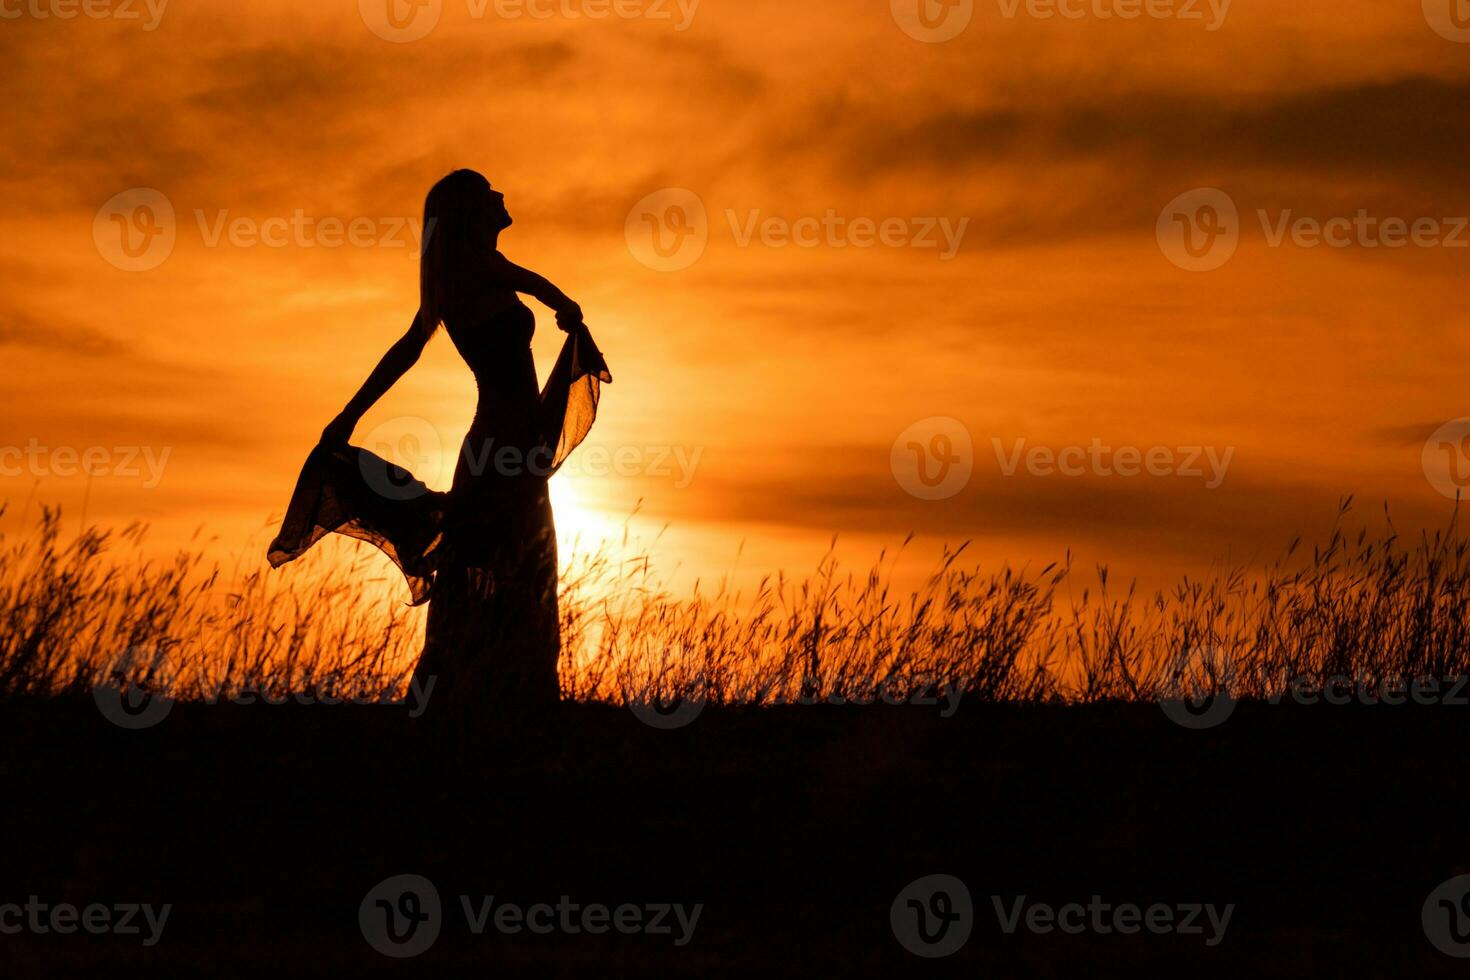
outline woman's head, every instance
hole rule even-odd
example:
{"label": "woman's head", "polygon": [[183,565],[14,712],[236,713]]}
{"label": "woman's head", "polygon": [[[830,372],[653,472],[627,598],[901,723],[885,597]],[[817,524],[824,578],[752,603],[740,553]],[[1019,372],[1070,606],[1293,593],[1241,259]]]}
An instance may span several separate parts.
{"label": "woman's head", "polygon": [[459,303],[477,270],[497,245],[499,233],[512,223],[501,193],[494,190],[484,176],[473,170],[459,169],[444,177],[431,188],[425,200],[423,225],[424,245],[421,257],[420,282],[421,327],[431,333]]}

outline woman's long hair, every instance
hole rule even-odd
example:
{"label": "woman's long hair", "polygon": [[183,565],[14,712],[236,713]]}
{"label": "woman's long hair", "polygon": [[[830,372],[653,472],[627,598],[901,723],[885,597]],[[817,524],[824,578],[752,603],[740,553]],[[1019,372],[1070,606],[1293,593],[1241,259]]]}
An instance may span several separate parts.
{"label": "woman's long hair", "polygon": [[425,200],[422,233],[424,237],[420,268],[420,328],[427,335],[433,334],[446,317],[462,306],[476,269],[482,267],[489,251],[494,230],[490,217],[491,189],[488,180],[475,170],[458,169],[439,180],[430,190]]}

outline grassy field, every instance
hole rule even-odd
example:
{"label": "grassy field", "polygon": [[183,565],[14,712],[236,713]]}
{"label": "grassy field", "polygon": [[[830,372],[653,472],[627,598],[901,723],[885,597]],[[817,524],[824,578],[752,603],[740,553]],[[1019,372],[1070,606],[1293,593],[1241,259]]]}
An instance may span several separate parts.
{"label": "grassy field", "polygon": [[[212,567],[193,552],[162,563],[141,559],[139,528],[64,540],[54,513],[0,550],[0,785],[13,804],[0,813],[0,903],[138,904],[170,911],[154,935],[68,934],[35,926],[0,940],[14,975],[474,975],[907,976],[919,972],[991,976],[1457,975],[1464,962],[1434,948],[1452,934],[1437,895],[1470,880],[1469,788],[1461,776],[1465,709],[1446,695],[1389,709],[1360,692],[1466,672],[1466,546],[1453,529],[1417,540],[1337,534],[1315,549],[1293,549],[1271,568],[1180,585],[1166,595],[1116,594],[1102,569],[1083,587],[1065,565],[1027,574],[970,570],[957,550],[918,593],[894,594],[882,564],[853,578],[829,562],[804,582],[774,577],[753,594],[673,595],[658,586],[651,559],[574,555],[563,576],[564,704],[517,727],[400,705],[321,705],[331,696],[397,700],[417,649],[420,613],[386,597],[401,583],[371,580],[368,564],[319,560],[285,574]],[[477,927],[472,911],[490,901],[700,909],[685,935]],[[1214,933],[1015,927],[1006,909],[1098,906],[1229,911]],[[442,903],[431,943],[407,960],[383,954],[367,919],[404,874],[431,883]],[[920,908],[963,909],[958,944],[943,960],[915,954],[904,899],[938,876],[963,885],[964,897]],[[162,723],[119,725],[97,694],[125,682],[176,698]],[[1290,684],[1332,687],[1333,679],[1357,685],[1358,697],[1278,699]],[[1189,713],[1170,714],[1182,695],[1201,696]],[[1229,724],[1209,717],[1227,703]]]}
{"label": "grassy field", "polygon": [[[1470,673],[1470,559],[1455,523],[1438,533],[1402,541],[1385,514],[1381,534],[1336,532],[1310,549],[1293,541],[1270,567],[1228,571],[1148,596],[1111,580],[1106,566],[1083,573],[1063,563],[1031,572],[966,566],[964,546],[949,550],[923,587],[901,594],[893,587],[889,555],[862,574],[846,573],[831,556],[805,579],[774,573],[749,594],[705,590],[677,596],[660,585],[655,557],[612,544],[566,558],[561,581],[563,697],[580,703],[696,699],[713,705],[904,700],[948,690],[978,702],[1079,703],[1227,693],[1244,698],[1278,697],[1289,684],[1321,685],[1337,678],[1370,685]],[[62,536],[59,515],[48,510],[19,536],[0,537],[0,697],[86,691],[101,679],[131,683],[187,700],[229,697],[234,692],[332,694],[365,698],[402,696],[422,640],[422,611],[405,607],[398,582],[386,581],[363,546],[325,547],[283,571],[207,564],[200,549],[163,561],[141,558],[142,527]]]}

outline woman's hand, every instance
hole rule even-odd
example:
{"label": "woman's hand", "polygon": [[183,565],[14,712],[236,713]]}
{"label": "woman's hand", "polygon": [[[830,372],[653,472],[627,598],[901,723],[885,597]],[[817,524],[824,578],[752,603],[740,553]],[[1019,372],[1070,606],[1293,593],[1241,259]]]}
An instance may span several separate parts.
{"label": "woman's hand", "polygon": [[569,300],[557,309],[556,320],[558,327],[565,332],[569,332],[573,329],[583,324],[583,314],[579,304]]}
{"label": "woman's hand", "polygon": [[555,312],[558,327],[564,331],[569,332],[583,325],[583,316],[580,306],[543,276],[514,264],[497,251],[493,254],[489,264],[491,282],[500,287],[533,296]]}
{"label": "woman's hand", "polygon": [[322,444],[330,446],[344,446],[348,444],[356,424],[355,420],[344,414],[340,414],[331,421],[322,432],[321,440]]}

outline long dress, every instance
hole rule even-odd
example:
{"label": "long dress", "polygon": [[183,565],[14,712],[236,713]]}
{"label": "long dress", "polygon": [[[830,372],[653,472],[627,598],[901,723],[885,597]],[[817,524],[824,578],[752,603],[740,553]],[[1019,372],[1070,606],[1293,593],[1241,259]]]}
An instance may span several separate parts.
{"label": "long dress", "polygon": [[539,390],[530,345],[536,324],[532,312],[519,302],[484,317],[446,320],[447,333],[474,375],[479,392],[476,415],[462,446],[449,492],[432,491],[410,473],[359,447],[318,445],[309,456],[268,559],[275,568],[299,556],[332,531],[373,543],[399,566],[416,604],[429,602],[424,650],[414,673],[421,690],[433,679],[435,699],[488,705],[516,711],[546,707],[559,699],[557,664],[560,648],[555,530],[547,480],[588,433],[595,418],[601,384],[612,381],[606,363],[584,325],[571,329],[544,389]]}

